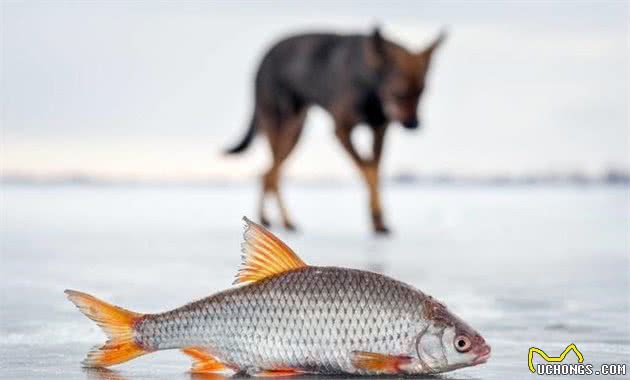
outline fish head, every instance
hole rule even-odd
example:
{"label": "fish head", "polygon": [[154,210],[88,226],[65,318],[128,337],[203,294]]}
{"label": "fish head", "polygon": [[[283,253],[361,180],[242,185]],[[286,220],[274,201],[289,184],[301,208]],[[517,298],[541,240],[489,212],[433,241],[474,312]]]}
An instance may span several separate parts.
{"label": "fish head", "polygon": [[486,362],[490,356],[491,349],[482,336],[465,322],[453,314],[441,303],[430,297],[425,303],[425,307],[423,311],[427,325],[416,338],[416,352],[419,364],[425,372],[434,373],[450,371],[459,368],[481,364]]}

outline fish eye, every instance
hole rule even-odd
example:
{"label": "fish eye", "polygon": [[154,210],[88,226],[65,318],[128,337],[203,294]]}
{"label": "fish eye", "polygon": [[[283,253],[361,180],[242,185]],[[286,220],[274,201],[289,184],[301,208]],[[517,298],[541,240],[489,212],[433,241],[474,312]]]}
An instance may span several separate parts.
{"label": "fish eye", "polygon": [[456,350],[463,353],[468,351],[472,348],[472,344],[470,339],[466,336],[462,335],[457,337],[454,341],[454,345]]}

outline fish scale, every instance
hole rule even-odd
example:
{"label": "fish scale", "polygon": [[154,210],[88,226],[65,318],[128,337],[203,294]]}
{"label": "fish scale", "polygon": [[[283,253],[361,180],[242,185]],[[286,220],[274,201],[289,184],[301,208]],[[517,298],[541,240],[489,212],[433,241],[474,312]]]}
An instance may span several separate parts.
{"label": "fish scale", "polygon": [[317,368],[319,372],[356,372],[351,362],[352,351],[407,353],[414,344],[415,337],[427,324],[423,317],[423,307],[426,296],[421,292],[402,283],[370,272],[328,267],[306,267],[234,289],[229,290],[165,313],[145,316],[136,328],[138,343],[150,350],[195,346],[205,347],[226,364],[245,370],[255,370],[261,368]]}

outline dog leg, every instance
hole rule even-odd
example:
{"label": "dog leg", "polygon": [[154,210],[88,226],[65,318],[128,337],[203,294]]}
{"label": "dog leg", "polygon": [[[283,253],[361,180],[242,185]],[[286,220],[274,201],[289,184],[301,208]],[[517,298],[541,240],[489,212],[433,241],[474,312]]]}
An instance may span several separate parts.
{"label": "dog leg", "polygon": [[276,186],[275,193],[283,224],[286,229],[292,231],[296,229],[290,218],[282,195],[280,191],[279,180],[281,164],[286,160],[295,147],[302,132],[307,110],[303,109],[298,112],[284,121],[283,130],[285,135],[275,160],[278,164],[278,173],[276,177]]}
{"label": "dog leg", "polygon": [[352,128],[338,123],[335,131],[338,138],[344,148],[358,167],[368,189],[369,203],[373,227],[375,232],[381,234],[385,234],[390,231],[384,224],[382,218],[382,208],[380,199],[379,182],[379,176],[378,171],[384,139],[385,127],[374,128],[373,153],[372,160],[367,160],[361,157],[356,150],[351,140],[351,132]]}
{"label": "dog leg", "polygon": [[[263,177],[263,197],[268,193],[273,194],[276,199],[284,227],[289,230],[295,230],[295,226],[291,221],[282,195],[280,189],[280,177],[282,165],[293,150],[297,143],[301,134],[306,114],[306,110],[304,109],[293,115],[284,119],[280,124],[278,129],[268,133],[272,153],[273,161],[271,166]],[[264,212],[261,199],[261,215],[264,216]],[[266,216],[260,220],[262,221],[266,220]]]}
{"label": "dog leg", "polygon": [[280,212],[283,224],[286,228],[291,230],[295,228],[288,220],[286,208],[279,191],[279,182],[280,170],[282,162],[276,161],[275,158],[271,165],[263,175],[262,178],[262,194],[259,203],[259,208],[261,223],[268,228],[271,224],[270,220],[267,216],[265,204],[267,200],[270,196],[276,199]]}
{"label": "dog leg", "polygon": [[262,175],[261,182],[261,194],[259,200],[259,218],[262,225],[268,228],[272,225],[266,215],[265,207],[265,203],[267,195],[270,191],[270,185],[271,181],[270,180],[271,168]]}
{"label": "dog leg", "polygon": [[367,163],[363,170],[364,176],[368,185],[370,202],[370,208],[373,225],[376,233],[386,234],[390,232],[383,222],[380,189],[380,164],[386,128],[386,126],[373,127],[373,156],[372,161]]}
{"label": "dog leg", "polygon": [[[278,144],[279,136],[277,118],[273,117],[273,113],[265,110],[262,108],[257,108],[256,112],[257,116],[257,128],[264,133],[267,138],[272,154],[275,150],[274,147]],[[273,164],[269,169],[264,172],[261,177],[261,191],[258,205],[259,219],[262,225],[268,228],[271,226],[270,220],[267,216],[265,207],[267,198],[272,186]]]}

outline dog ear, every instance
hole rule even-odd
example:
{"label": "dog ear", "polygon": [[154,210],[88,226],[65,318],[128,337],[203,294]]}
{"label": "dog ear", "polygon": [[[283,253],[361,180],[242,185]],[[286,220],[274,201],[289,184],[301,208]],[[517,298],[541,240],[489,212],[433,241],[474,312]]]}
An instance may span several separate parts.
{"label": "dog ear", "polygon": [[385,63],[387,59],[387,41],[383,37],[380,30],[380,26],[375,26],[371,34],[368,39],[367,50],[367,60],[369,65],[377,69],[382,68]]}
{"label": "dog ear", "polygon": [[418,55],[425,58],[426,59],[430,58],[430,57],[435,49],[442,44],[442,42],[446,39],[447,33],[445,29],[442,29],[439,34],[436,38],[430,45],[420,52],[419,51]]}
{"label": "dog ear", "polygon": [[375,26],[372,32],[371,38],[373,47],[377,53],[381,55],[385,55],[386,53],[386,42],[382,35],[380,28],[380,26]]}

